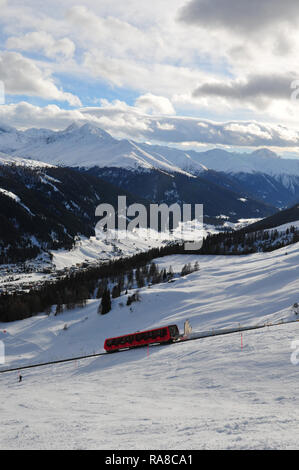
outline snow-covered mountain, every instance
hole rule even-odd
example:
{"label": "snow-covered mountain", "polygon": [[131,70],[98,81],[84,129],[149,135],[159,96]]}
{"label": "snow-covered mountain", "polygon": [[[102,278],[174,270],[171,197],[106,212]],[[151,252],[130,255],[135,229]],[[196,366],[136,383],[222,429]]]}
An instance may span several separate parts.
{"label": "snow-covered mountain", "polygon": [[[154,171],[169,175],[178,174],[192,179],[201,178],[235,192],[263,202],[269,205],[282,208],[295,204],[299,199],[299,160],[293,159],[284,159],[267,149],[260,149],[250,153],[229,152],[221,149],[215,149],[203,152],[190,151],[186,152],[175,148],[134,142],[126,139],[118,140],[94,124],[88,123],[82,124],[74,123],[62,131],[56,131],[45,129],[29,129],[23,132],[5,125],[0,125],[0,162],[10,159],[22,158],[22,162],[34,160],[53,165],[75,167],[86,170],[95,169],[105,170],[109,182],[111,177],[115,185],[115,178],[121,170],[137,175],[150,173]],[[131,187],[126,189],[133,192],[134,180]]]}
{"label": "snow-covered mountain", "polygon": [[209,151],[200,153],[194,152],[190,152],[191,156],[210,169],[223,172],[234,175],[247,174],[253,175],[257,173],[273,177],[287,188],[294,189],[294,186],[298,185],[299,171],[299,159],[284,159],[280,157],[275,153],[267,149],[260,149],[250,153],[244,153],[228,152],[224,150],[214,149]]}
{"label": "snow-covered mountain", "polygon": [[128,140],[116,140],[109,134],[98,127],[88,123],[81,126],[75,123],[63,131],[54,132],[45,130],[30,129],[24,132],[3,126],[0,129],[0,151],[24,158],[34,159],[57,165],[88,168],[93,166],[126,168],[133,170],[141,169],[145,170],[156,168],[171,172],[177,172],[192,175],[185,171],[185,167],[192,170],[192,173],[203,171],[202,165],[178,150],[178,163],[174,157],[170,158],[176,152],[169,149],[162,154],[146,145],[141,145]]}
{"label": "snow-covered mountain", "polygon": [[8,126],[0,125],[0,151],[16,156],[38,160],[53,164],[62,164],[66,166],[93,167],[118,167],[132,169],[148,169],[157,168],[169,171],[195,175],[203,172],[208,169],[233,174],[245,173],[249,174],[260,173],[272,176],[280,180],[285,186],[294,184],[294,178],[299,177],[299,160],[293,159],[284,159],[268,149],[260,149],[250,153],[229,152],[221,149],[215,149],[203,152],[191,151],[187,152],[169,147],[137,143],[130,140],[116,140],[108,133],[91,123],[81,124],[74,123],[62,131],[55,131],[44,129],[29,129],[25,131],[20,131]]}

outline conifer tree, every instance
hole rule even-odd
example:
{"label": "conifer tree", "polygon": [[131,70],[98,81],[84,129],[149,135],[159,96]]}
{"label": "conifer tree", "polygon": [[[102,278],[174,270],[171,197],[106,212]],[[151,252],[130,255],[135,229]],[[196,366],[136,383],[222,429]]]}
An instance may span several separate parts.
{"label": "conifer tree", "polygon": [[111,302],[110,291],[107,287],[104,291],[100,307],[100,313],[103,315],[108,313],[111,309]]}

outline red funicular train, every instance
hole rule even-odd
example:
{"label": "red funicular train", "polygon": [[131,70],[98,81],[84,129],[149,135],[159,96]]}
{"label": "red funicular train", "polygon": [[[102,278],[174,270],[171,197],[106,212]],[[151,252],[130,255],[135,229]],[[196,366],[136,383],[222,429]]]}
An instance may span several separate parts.
{"label": "red funicular train", "polygon": [[122,349],[133,348],[155,343],[170,343],[178,339],[180,335],[178,327],[175,325],[171,325],[151,330],[143,331],[118,337],[110,338],[106,339],[104,345],[104,349],[108,352],[112,352],[117,351]]}

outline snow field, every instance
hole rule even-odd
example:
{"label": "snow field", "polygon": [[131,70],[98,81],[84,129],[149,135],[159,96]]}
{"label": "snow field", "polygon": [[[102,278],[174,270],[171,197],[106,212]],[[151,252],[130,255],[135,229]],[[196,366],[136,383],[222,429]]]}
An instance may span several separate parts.
{"label": "snow field", "polygon": [[265,449],[285,449],[298,448],[298,402],[297,385],[299,369],[290,362],[291,342],[299,333],[298,326],[285,325],[243,334],[244,347],[241,352],[239,334],[212,338],[174,345],[119,353],[95,359],[25,371],[23,382],[17,384],[17,374],[11,373],[1,376],[2,400],[0,410],[2,432],[0,442],[0,448],[73,449]]}
{"label": "snow field", "polygon": [[[91,359],[21,371],[24,382],[18,383],[18,372],[0,374],[0,423],[3,431],[0,438],[0,448],[139,449],[283,449],[298,448],[298,400],[297,387],[299,367],[291,363],[292,343],[299,338],[299,323],[291,323],[242,333],[242,350],[240,333],[167,346],[137,349]],[[0,339],[6,343],[6,366],[19,367],[27,363],[34,363],[103,351],[104,338],[176,322],[182,332],[185,319],[189,319],[194,331],[295,319],[290,306],[298,301],[298,287],[299,243],[270,253],[260,253],[248,256],[228,257],[184,255],[166,257],[155,260],[160,267],[171,267],[178,274],[185,263],[199,261],[200,270],[185,277],[177,277],[173,283],[166,283],[140,289],[141,302],[132,303],[132,310],[125,305],[126,296],[113,300],[113,310],[104,316],[97,314],[98,300],[90,300],[85,308],[66,312],[56,317],[43,315],[10,324],[0,324]]]}

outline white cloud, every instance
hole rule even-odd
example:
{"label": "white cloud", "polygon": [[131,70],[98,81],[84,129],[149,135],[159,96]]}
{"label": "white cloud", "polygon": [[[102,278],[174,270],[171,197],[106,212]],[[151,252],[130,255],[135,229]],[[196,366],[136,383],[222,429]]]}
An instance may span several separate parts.
{"label": "white cloud", "polygon": [[224,129],[228,131],[230,131],[234,133],[244,134],[248,135],[262,138],[266,140],[271,141],[272,137],[271,133],[267,130],[262,130],[261,126],[255,123],[247,123],[243,124],[234,122],[236,123],[230,123],[226,125],[224,125]]}
{"label": "white cloud", "polygon": [[80,32],[80,40],[86,41],[89,45],[92,44],[100,47],[111,54],[115,54],[120,56],[126,53],[143,56],[147,53],[148,39],[146,33],[141,29],[133,25],[128,22],[114,16],[98,16],[91,10],[82,5],[80,6],[75,6],[69,9],[66,15],[67,20]]}
{"label": "white cloud", "polygon": [[211,146],[238,147],[259,147],[264,146],[275,149],[279,148],[283,149],[288,148],[295,152],[299,152],[299,131],[279,125],[262,124],[252,121],[242,122],[238,121],[222,122],[216,122],[182,116],[151,116],[147,114],[143,114],[139,108],[131,107],[119,100],[112,103],[105,101],[101,106],[66,110],[54,105],[39,107],[25,102],[0,106],[0,121],[19,128],[40,127],[55,129],[63,129],[75,121],[80,123],[93,122],[117,138],[128,138],[141,141],[148,141],[165,144],[172,144],[180,147],[187,146],[193,147],[205,145]]}
{"label": "white cloud", "polygon": [[34,52],[39,51],[43,52],[46,57],[53,58],[57,56],[61,56],[65,58],[72,58],[74,54],[75,50],[75,45],[70,39],[66,38],[58,39],[54,39],[52,35],[46,32],[42,31],[36,32],[31,32],[21,36],[9,37],[6,43],[6,48],[11,49],[15,49],[23,51],[32,51]]}
{"label": "white cloud", "polygon": [[176,114],[173,106],[171,102],[168,98],[161,96],[157,96],[150,93],[146,93],[138,98],[135,102],[135,106],[145,113],[153,114],[168,115],[172,115]]}
{"label": "white cloud", "polygon": [[[180,133],[186,127],[186,136],[178,137],[177,122],[165,120],[165,116],[188,115],[229,122],[246,121],[281,123],[288,129],[298,124],[298,104],[291,102],[288,80],[299,76],[295,67],[299,46],[298,23],[299,11],[295,0],[285,0],[283,7],[280,0],[174,0],[170,3],[153,0],[140,6],[139,1],[81,0],[51,1],[51,7],[37,0],[8,2],[0,16],[2,40],[12,55],[15,51],[24,51],[25,57],[19,56],[19,67],[6,60],[13,73],[4,71],[6,88],[9,93],[24,94],[28,97],[37,96],[49,101],[64,101],[79,107],[79,98],[64,91],[69,83],[74,87],[80,82],[91,83],[94,96],[88,96],[89,102],[102,102],[101,107],[92,109],[89,118],[97,120],[122,135],[156,136],[168,142],[202,139],[202,134],[197,139],[191,132],[191,123],[181,120],[179,124]],[[140,95],[133,108],[120,101],[104,104],[105,91],[109,85],[109,96],[122,96],[124,101],[129,90]],[[231,131],[221,132],[209,124],[207,135],[224,140]],[[40,61],[32,60],[35,51],[44,56]],[[204,129],[205,122],[197,119],[197,129]],[[89,111],[85,108],[80,114],[84,120]],[[99,83],[99,93],[94,92]],[[242,135],[235,130],[233,135]]]}
{"label": "white cloud", "polygon": [[208,81],[210,74],[198,70],[183,66],[178,66],[166,63],[138,62],[134,58],[118,57],[112,57],[99,49],[92,49],[84,54],[83,69],[96,79],[100,79],[114,86],[133,89],[137,91],[159,96],[163,96],[169,99],[176,93],[183,93],[190,90],[190,94],[197,85],[199,81]]}
{"label": "white cloud", "polygon": [[170,131],[175,130],[175,126],[173,124],[167,123],[160,123],[158,120],[156,123],[158,129]]}
{"label": "white cloud", "polygon": [[65,101],[74,106],[78,106],[81,104],[79,99],[71,93],[63,92],[62,90],[58,89],[53,80],[47,72],[43,72],[36,64],[33,60],[23,57],[21,54],[13,52],[0,53],[0,78],[5,84],[6,94],[36,96],[48,100],[52,100]]}

